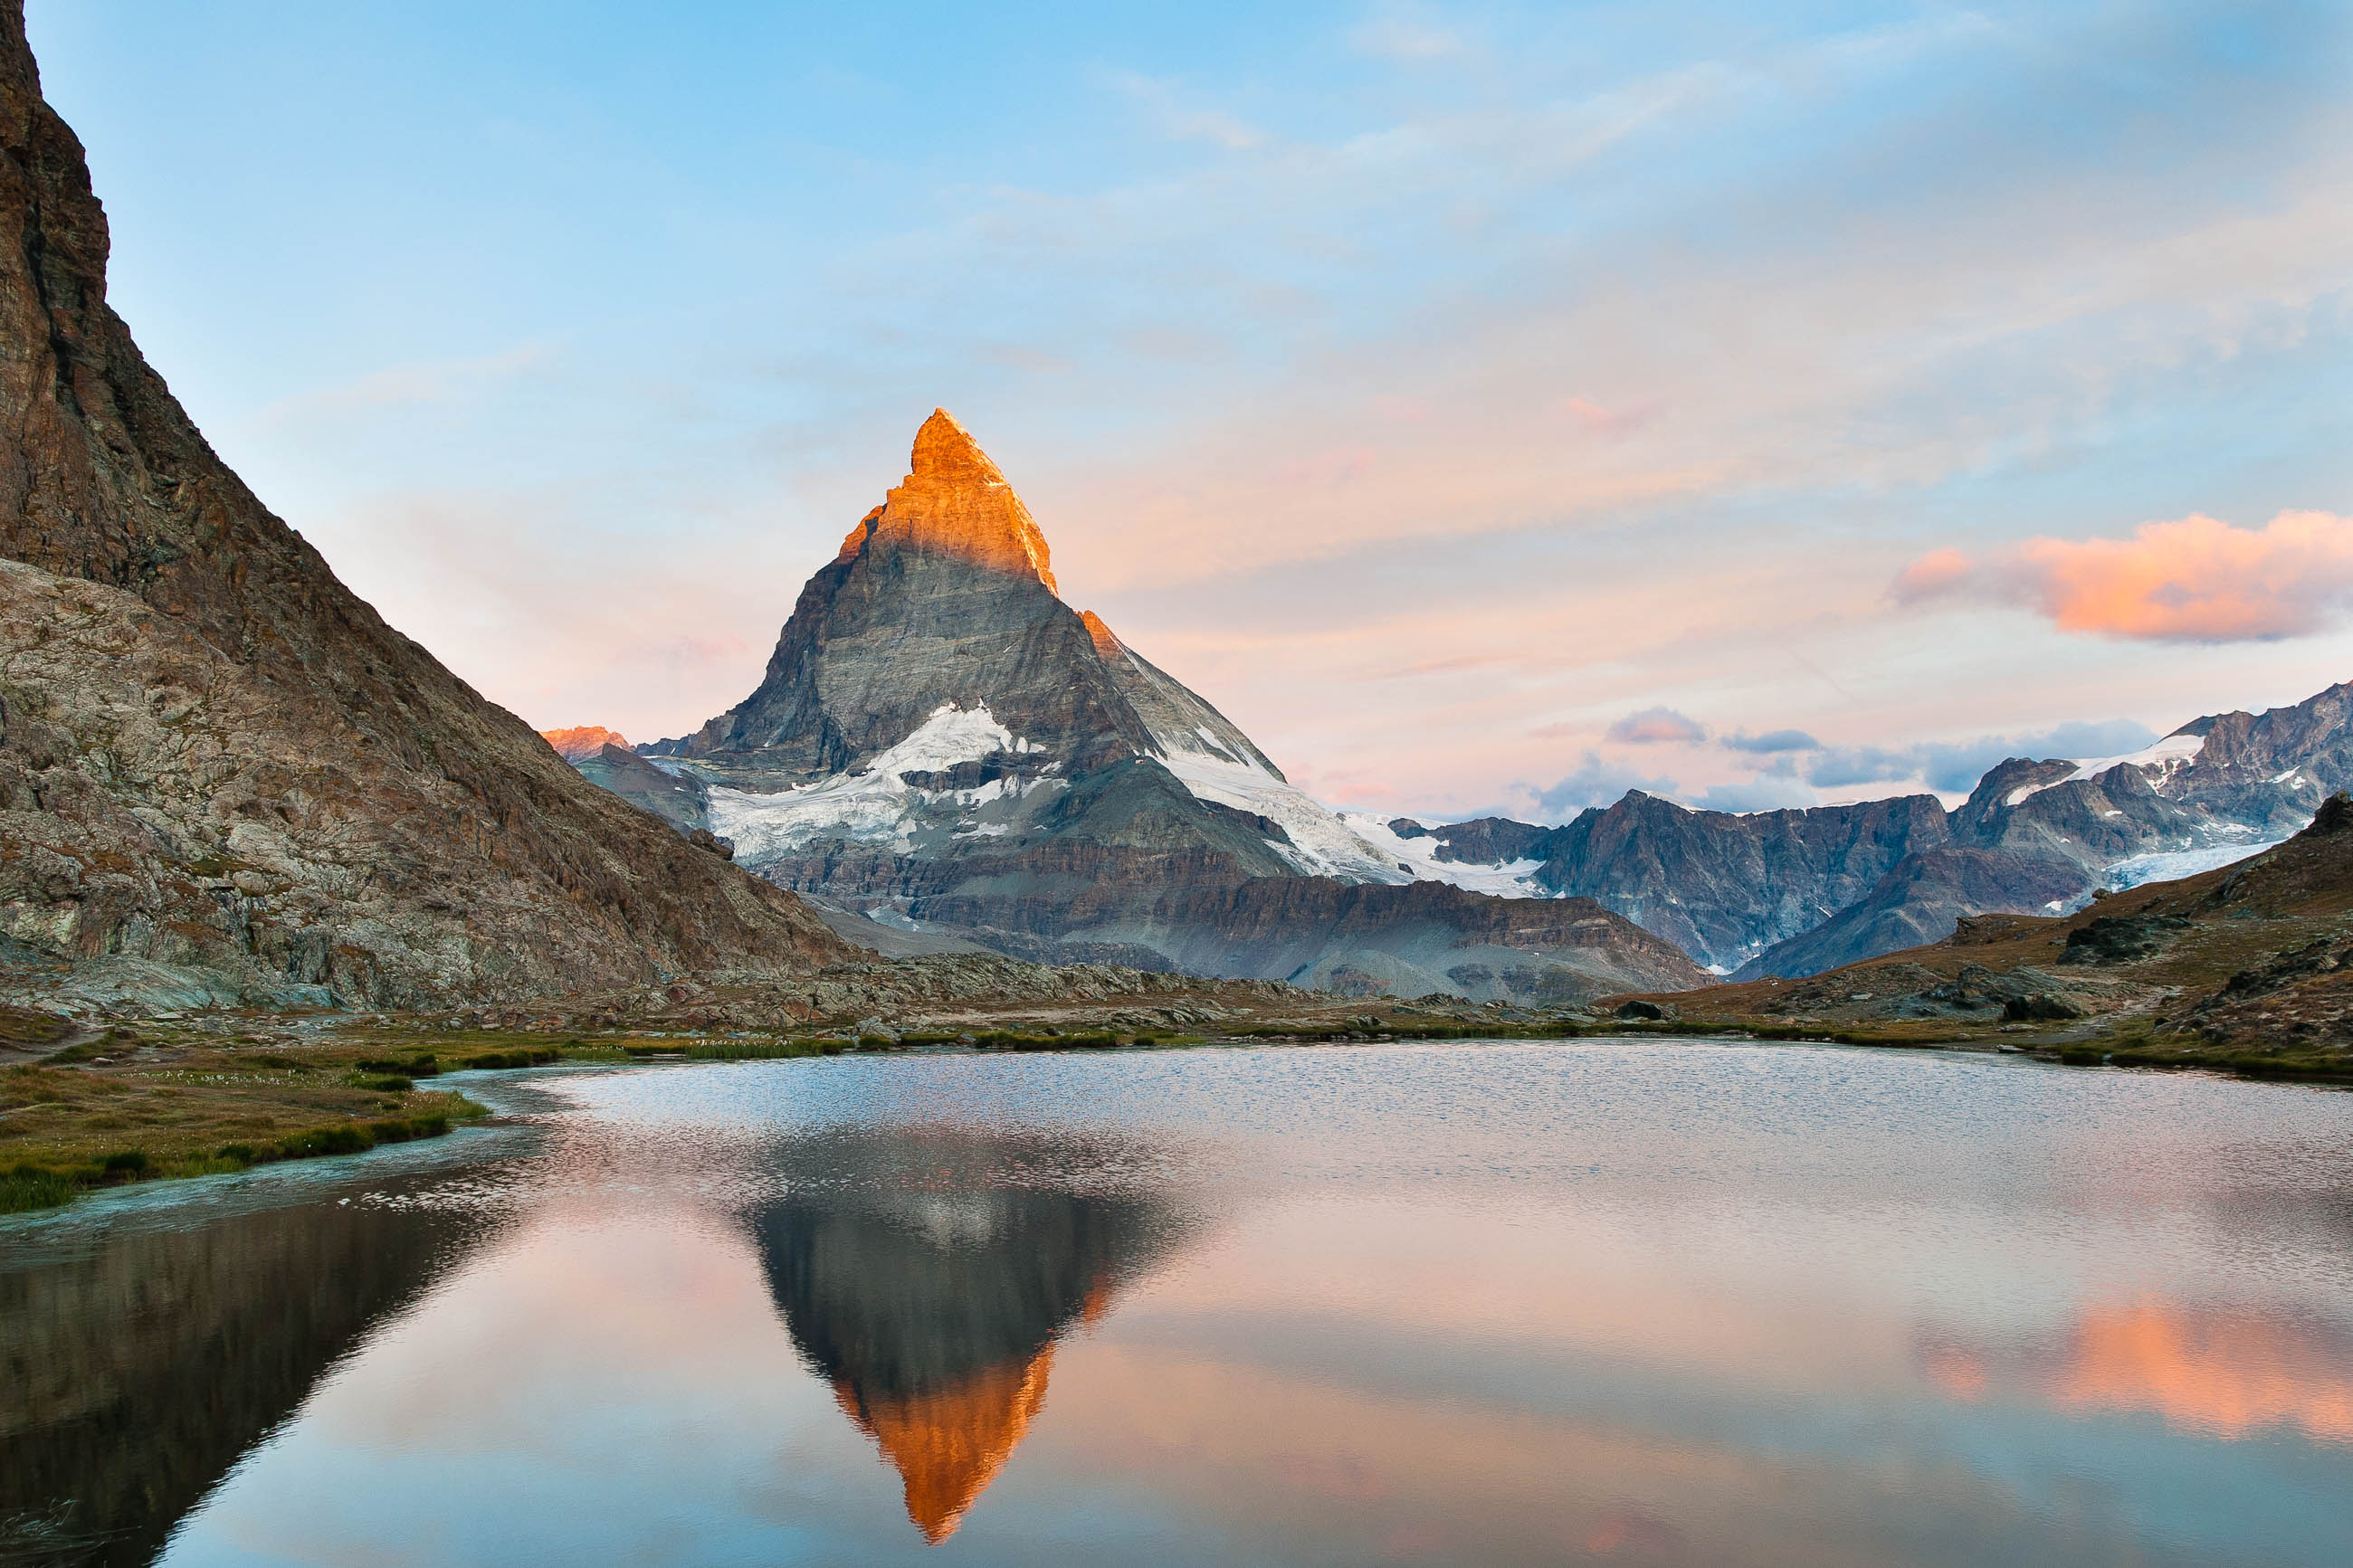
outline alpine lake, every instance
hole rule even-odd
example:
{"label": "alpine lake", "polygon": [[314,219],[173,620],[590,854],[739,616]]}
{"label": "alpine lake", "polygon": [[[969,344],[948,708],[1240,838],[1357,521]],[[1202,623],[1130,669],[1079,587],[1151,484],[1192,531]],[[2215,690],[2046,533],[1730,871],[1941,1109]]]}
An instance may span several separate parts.
{"label": "alpine lake", "polygon": [[1022,1563],[2343,1564],[2353,1562],[2353,1093],[1980,1055],[1651,1038],[1006,1055],[966,1052],[452,1075],[499,1122],[354,1157],[124,1189],[0,1225],[0,1562],[56,1564]]}

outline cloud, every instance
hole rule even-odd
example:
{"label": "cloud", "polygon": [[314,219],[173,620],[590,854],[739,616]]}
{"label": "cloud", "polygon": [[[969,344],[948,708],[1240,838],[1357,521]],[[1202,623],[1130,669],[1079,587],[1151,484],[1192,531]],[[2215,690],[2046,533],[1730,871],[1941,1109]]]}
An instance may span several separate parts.
{"label": "cloud", "polygon": [[1720,738],[1719,744],[1728,750],[1753,754],[1772,754],[1820,749],[1820,742],[1805,731],[1793,729],[1782,729],[1757,735],[1736,732]]}
{"label": "cloud", "polygon": [[1549,788],[1533,792],[1544,812],[1561,816],[1587,807],[1610,805],[1631,789],[1670,797],[1677,791],[1673,779],[1647,776],[1614,762],[1605,761],[1597,751],[1584,752],[1582,765]]}
{"label": "cloud", "polygon": [[1967,556],[1957,549],[1943,548],[1918,558],[1901,572],[1890,592],[1899,604],[1909,605],[1959,591],[1969,584],[1975,569]]}
{"label": "cloud", "polygon": [[1109,73],[1110,83],[1119,91],[1151,110],[1160,133],[1170,141],[1207,142],[1231,151],[1244,151],[1263,145],[1269,140],[1261,132],[1226,113],[1184,104],[1173,85],[1130,70]]}
{"label": "cloud", "polygon": [[1910,563],[1892,587],[1896,602],[1910,605],[1961,594],[2019,605],[2039,613],[2064,631],[2143,640],[2198,643],[2273,640],[2327,630],[2353,597],[2353,519],[2320,510],[2284,510],[2260,529],[2243,529],[2202,514],[2141,525],[2128,540],[2036,538],[1978,564],[1955,549],[1938,550]]}
{"label": "cloud", "polygon": [[1899,781],[1919,776],[1923,766],[1917,749],[1894,750],[1867,746],[1829,750],[1812,763],[1806,776],[1818,788],[1835,789],[1863,784]]}
{"label": "cloud", "polygon": [[1658,409],[1656,404],[1645,403],[1617,410],[1607,408],[1580,396],[1572,396],[1562,405],[1563,410],[1597,433],[1612,437],[1623,436],[1639,428],[1651,418]]}
{"label": "cloud", "polygon": [[1704,728],[1696,721],[1665,706],[1657,706],[1628,715],[1609,726],[1604,738],[1620,743],[1642,745],[1676,743],[1697,744],[1707,739]]}
{"label": "cloud", "polygon": [[2048,731],[2026,734],[1986,735],[1961,742],[1924,743],[1902,748],[1859,747],[1825,750],[1806,770],[1806,779],[1819,789],[1837,789],[1858,784],[1919,779],[1934,792],[1955,794],[1969,791],[1987,770],[2012,756],[2091,760],[2136,752],[2157,739],[2155,732],[2135,721],[2122,719],[2104,721],[2069,721]]}
{"label": "cloud", "polygon": [[497,353],[413,362],[370,373],[342,385],[300,393],[280,399],[259,411],[261,423],[299,423],[314,417],[355,413],[373,416],[383,410],[404,405],[446,405],[480,395],[492,386],[547,367],[557,355],[554,344],[532,342]]}

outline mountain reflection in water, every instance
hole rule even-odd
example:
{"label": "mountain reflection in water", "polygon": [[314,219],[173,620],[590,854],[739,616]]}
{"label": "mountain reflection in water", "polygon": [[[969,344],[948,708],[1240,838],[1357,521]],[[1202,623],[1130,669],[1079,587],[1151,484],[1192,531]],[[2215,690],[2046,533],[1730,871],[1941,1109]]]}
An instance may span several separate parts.
{"label": "mountain reflection in water", "polygon": [[1098,1321],[1119,1286],[1174,1247],[1188,1228],[1171,1194],[1101,1188],[1101,1173],[1129,1153],[1092,1142],[926,1127],[796,1139],[778,1152],[786,1194],[747,1215],[769,1291],[797,1350],[831,1386],[843,1411],[875,1441],[903,1479],[908,1517],[934,1545],[949,1538],[1018,1446],[1045,1399],[1056,1341],[1075,1326]]}
{"label": "mountain reflection in water", "polygon": [[470,1249],[482,1225],[475,1216],[359,1204],[314,1203],[220,1216],[185,1228],[131,1223],[84,1243],[11,1258],[0,1271],[0,1563],[57,1564],[142,1564],[153,1559],[174,1524],[251,1447],[301,1405],[320,1376]]}
{"label": "mountain reflection in water", "polygon": [[23,1525],[0,1559],[135,1561],[157,1543],[169,1568],[324,1563],[503,1568],[514,1563],[1232,1563],[1659,1564],[2338,1568],[2353,1560],[2352,1096],[2200,1079],[1843,1050],[1649,1041],[1472,1047],[870,1057],[550,1074],[544,1131],[412,1188],[389,1163],[261,1184],[285,1208],[240,1217],[195,1190],[171,1230],[102,1206],[61,1226],[0,1224],[0,1508]]}

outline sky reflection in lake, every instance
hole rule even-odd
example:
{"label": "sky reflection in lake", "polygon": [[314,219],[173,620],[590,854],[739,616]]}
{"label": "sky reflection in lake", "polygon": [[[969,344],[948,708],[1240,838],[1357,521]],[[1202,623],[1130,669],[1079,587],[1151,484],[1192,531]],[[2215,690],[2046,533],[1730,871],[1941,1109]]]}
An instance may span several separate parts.
{"label": "sky reflection in lake", "polygon": [[[562,1100],[538,1146],[458,1175],[376,1179],[286,1212],[471,1227],[315,1386],[181,1524],[169,1563],[860,1562],[2344,1563],[2353,1546],[2353,1095],[1951,1057],[1778,1047],[1590,1042],[1562,1045],[867,1058],[596,1073],[540,1079]],[[20,1289],[0,1333],[27,1331]]]}

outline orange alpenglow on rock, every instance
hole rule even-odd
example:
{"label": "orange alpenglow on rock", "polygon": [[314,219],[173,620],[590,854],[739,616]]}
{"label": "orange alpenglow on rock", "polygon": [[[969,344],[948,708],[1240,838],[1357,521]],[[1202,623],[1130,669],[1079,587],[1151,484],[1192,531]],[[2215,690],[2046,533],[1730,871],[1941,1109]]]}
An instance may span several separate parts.
{"label": "orange alpenglow on rock", "polygon": [[845,1380],[836,1384],[837,1399],[842,1410],[877,1442],[902,1477],[908,1515],[931,1544],[938,1545],[953,1535],[975,1501],[1003,1468],[1043,1404],[1053,1355],[1050,1343],[1028,1361],[993,1366],[938,1390],[909,1396],[863,1401]]}
{"label": "orange alpenglow on rock", "polygon": [[630,745],[621,734],[600,726],[585,725],[541,731],[543,738],[568,762],[577,763],[584,758],[596,755],[607,744],[628,750]]}
{"label": "orange alpenglow on rock", "polygon": [[1108,662],[1124,656],[1126,650],[1112,629],[1092,611],[1081,612],[1081,618],[1100,657]]}
{"label": "orange alpenglow on rock", "polygon": [[944,409],[936,409],[918,431],[911,456],[912,470],[901,486],[887,491],[885,503],[868,514],[846,537],[837,561],[849,560],[875,539],[917,552],[947,556],[1011,574],[1030,576],[1057,593],[1046,541],[1027,509],[999,470],[964,427]]}

